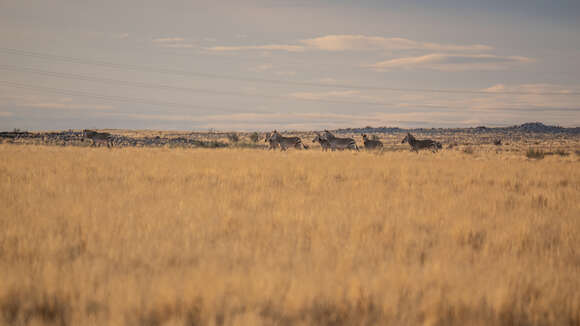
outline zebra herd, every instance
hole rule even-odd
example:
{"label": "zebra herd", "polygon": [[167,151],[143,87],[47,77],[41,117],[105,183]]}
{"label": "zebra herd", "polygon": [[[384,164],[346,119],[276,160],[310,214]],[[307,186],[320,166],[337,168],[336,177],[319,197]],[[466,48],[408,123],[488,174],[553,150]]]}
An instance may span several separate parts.
{"label": "zebra herd", "polygon": [[[331,151],[348,149],[358,151],[360,150],[353,138],[345,138],[337,137],[326,129],[323,135],[315,131],[315,136],[312,140],[313,143],[319,143],[323,151]],[[266,134],[265,142],[269,144],[269,149],[272,150],[279,147],[282,152],[291,147],[298,149],[308,149],[309,147],[303,143],[299,137],[285,137],[275,130],[271,133]],[[409,133],[408,133],[401,143],[408,143],[413,151],[417,152],[423,149],[429,149],[433,152],[437,152],[442,147],[441,143],[430,139],[419,140]],[[370,150],[383,150],[383,143],[379,140],[373,139],[369,139],[366,134],[361,134],[365,149]]]}
{"label": "zebra herd", "polygon": [[[326,129],[323,134],[315,131],[315,136],[312,140],[312,143],[319,143],[323,151],[347,150],[352,150],[359,151],[359,147],[353,138],[347,138],[337,137]],[[286,151],[288,148],[307,149],[310,147],[303,143],[300,137],[286,137],[281,135],[278,131],[275,130],[271,133],[266,134],[265,142],[269,144],[269,149],[272,150],[278,148],[282,151]],[[441,143],[430,139],[419,140],[409,133],[404,138],[401,143],[408,143],[413,151],[417,152],[423,149],[429,149],[433,152],[437,152],[442,147]],[[99,132],[91,130],[84,130],[82,134],[83,138],[92,140],[92,146],[96,146],[105,145],[110,148],[114,146],[114,137],[109,133]],[[365,150],[383,150],[383,143],[379,140],[371,139],[365,134],[361,134]]]}

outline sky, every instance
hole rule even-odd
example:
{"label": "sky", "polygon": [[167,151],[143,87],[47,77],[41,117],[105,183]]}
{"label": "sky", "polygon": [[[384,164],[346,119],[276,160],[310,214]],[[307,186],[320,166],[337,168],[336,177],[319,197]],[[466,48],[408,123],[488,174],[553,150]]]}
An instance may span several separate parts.
{"label": "sky", "polygon": [[424,127],[431,128],[445,127],[506,126],[536,121],[567,127],[580,126],[580,2],[575,0],[499,0],[477,1],[468,0],[348,1],[343,0],[153,1],[0,0],[0,130],[51,130],[96,128],[178,130],[312,130],[372,126]]}

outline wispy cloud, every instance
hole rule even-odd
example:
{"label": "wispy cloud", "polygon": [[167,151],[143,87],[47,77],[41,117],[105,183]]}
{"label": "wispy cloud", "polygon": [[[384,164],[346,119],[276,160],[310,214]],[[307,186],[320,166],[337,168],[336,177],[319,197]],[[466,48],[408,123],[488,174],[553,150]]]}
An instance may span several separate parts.
{"label": "wispy cloud", "polygon": [[371,92],[363,92],[356,90],[332,90],[334,91],[314,92],[297,92],[289,94],[289,97],[301,100],[314,101],[330,102],[343,103],[379,105],[393,105],[393,103],[389,103],[384,96],[378,95]]}
{"label": "wispy cloud", "polygon": [[179,37],[165,37],[161,38],[156,38],[152,40],[152,43],[159,47],[170,48],[177,48],[186,49],[193,48],[196,46],[191,42],[186,42],[185,38]]}
{"label": "wispy cloud", "polygon": [[513,93],[517,92],[521,93],[525,93],[525,95],[543,95],[560,94],[564,95],[569,94],[576,94],[580,93],[580,86],[570,85],[563,85],[543,83],[537,83],[535,84],[520,84],[516,85],[496,84],[490,87],[483,89],[483,91],[494,93]]}
{"label": "wispy cloud", "polygon": [[80,103],[72,99],[67,97],[55,99],[36,96],[27,96],[23,95],[11,100],[13,106],[21,108],[43,109],[50,110],[71,110],[94,111],[92,110],[102,111],[113,110],[115,107],[111,105],[94,104]]}
{"label": "wispy cloud", "polygon": [[317,92],[298,92],[290,94],[290,96],[299,99],[313,100],[330,99],[351,98],[349,99],[356,98],[360,98],[360,92],[353,90],[345,90],[343,91],[339,91]]}
{"label": "wispy cloud", "polygon": [[477,44],[471,45],[439,44],[440,43],[420,42],[402,38],[388,38],[377,36],[353,35],[328,35],[299,41],[309,48],[328,51],[345,51],[382,50],[386,51],[395,50],[418,50],[441,51],[488,51],[493,49],[489,46]]}
{"label": "wispy cloud", "polygon": [[263,45],[241,46],[217,46],[206,48],[207,50],[219,52],[231,52],[236,51],[257,50],[280,51],[295,52],[301,52],[305,50],[305,47],[298,45],[273,44],[272,44],[270,45]]}
{"label": "wispy cloud", "polygon": [[206,48],[211,51],[236,51],[259,50],[266,50],[296,52],[300,52],[308,50],[331,51],[364,51],[377,50],[384,51],[407,50],[450,51],[448,52],[461,51],[466,52],[475,51],[479,52],[492,50],[492,47],[479,44],[464,45],[448,44],[415,41],[403,38],[388,38],[377,36],[353,35],[345,34],[347,35],[329,35],[308,39],[299,40],[296,44],[272,44],[260,45],[238,46],[217,46]]}
{"label": "wispy cloud", "polygon": [[478,110],[498,112],[503,111],[507,111],[524,112],[528,111],[545,112],[580,112],[580,105],[577,100],[577,96],[560,96],[573,93],[576,94],[580,93],[580,85],[564,85],[541,83],[536,84],[517,84],[513,85],[499,84],[483,89],[484,92],[489,92],[489,96],[480,96],[469,99],[469,103],[464,103],[472,110]]}
{"label": "wispy cloud", "polygon": [[521,56],[499,56],[491,54],[446,54],[437,53],[420,56],[399,58],[379,62],[366,66],[381,71],[385,71],[393,69],[413,69],[420,68],[444,71],[486,70],[501,70],[513,65],[533,62],[534,60],[530,58]]}
{"label": "wispy cloud", "polygon": [[37,103],[22,104],[21,107],[44,109],[52,109],[75,110],[85,110],[89,111],[94,110],[111,110],[115,108],[110,105],[91,105],[70,103],[54,102],[35,102]]}
{"label": "wispy cloud", "polygon": [[184,43],[173,43],[175,44],[168,43],[164,43],[160,45],[160,47],[169,48],[187,49],[194,48],[195,46],[194,44]]}
{"label": "wispy cloud", "polygon": [[181,37],[166,37],[164,38],[156,38],[151,41],[154,43],[170,43],[181,42],[185,40]]}

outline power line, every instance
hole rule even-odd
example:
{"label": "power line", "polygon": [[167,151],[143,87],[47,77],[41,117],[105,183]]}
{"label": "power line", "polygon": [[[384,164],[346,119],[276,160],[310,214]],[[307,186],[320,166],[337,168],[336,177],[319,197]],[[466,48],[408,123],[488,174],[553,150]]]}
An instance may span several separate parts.
{"label": "power line", "polygon": [[141,98],[117,96],[113,95],[105,95],[86,92],[69,90],[44,86],[40,86],[18,83],[8,81],[0,80],[0,83],[12,88],[32,90],[62,95],[84,97],[92,98],[105,101],[124,102],[158,106],[165,106],[177,108],[210,109],[212,112],[216,112],[230,113],[234,110],[218,107],[193,105],[173,102],[150,100]]}
{"label": "power line", "polygon": [[312,99],[287,96],[260,94],[250,94],[242,92],[224,91],[186,87],[173,86],[169,85],[147,83],[135,81],[130,81],[107,78],[76,74],[55,72],[37,69],[0,65],[0,70],[31,73],[46,76],[59,78],[80,80],[84,81],[97,82],[127,86],[131,86],[152,89],[158,89],[174,91],[204,93],[210,94],[239,96],[248,97],[259,97],[269,99],[282,100],[287,100],[328,103],[341,104],[368,105],[376,105],[381,106],[388,105],[387,103],[367,101],[347,101],[327,99]]}
{"label": "power line", "polygon": [[533,92],[511,91],[490,91],[455,89],[410,88],[404,88],[382,87],[365,85],[345,84],[342,83],[330,84],[261,78],[255,77],[245,77],[189,71],[129,64],[97,60],[91,60],[67,56],[58,55],[8,48],[0,48],[0,52],[15,55],[37,58],[37,59],[58,61],[68,63],[83,64],[106,67],[114,69],[137,71],[143,71],[183,76],[231,80],[249,82],[264,83],[282,85],[303,86],[327,88],[334,88],[358,90],[392,91],[397,92],[417,92],[434,93],[457,94],[496,95],[542,95],[565,96],[575,96],[580,95],[580,92]]}

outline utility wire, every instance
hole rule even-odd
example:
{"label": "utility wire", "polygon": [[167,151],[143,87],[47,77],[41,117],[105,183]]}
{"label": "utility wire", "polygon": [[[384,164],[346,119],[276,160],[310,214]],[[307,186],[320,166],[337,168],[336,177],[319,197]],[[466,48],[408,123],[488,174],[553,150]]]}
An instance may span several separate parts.
{"label": "utility wire", "polygon": [[342,83],[330,84],[261,78],[255,77],[245,77],[198,72],[147,66],[119,63],[97,60],[92,60],[66,56],[35,52],[31,51],[7,48],[0,47],[0,51],[6,54],[30,57],[43,60],[99,66],[115,69],[138,71],[143,71],[166,74],[193,77],[197,77],[219,79],[273,84],[282,85],[303,86],[327,88],[334,88],[360,90],[390,91],[399,92],[417,92],[459,94],[500,95],[542,95],[565,96],[575,96],[580,95],[580,92],[533,92],[511,91],[489,91],[457,89],[408,88],[402,88],[382,87],[366,85],[344,84]]}
{"label": "utility wire", "polygon": [[106,101],[125,102],[143,104],[147,105],[162,106],[184,109],[182,108],[202,109],[211,110],[212,113],[216,112],[231,113],[236,110],[227,109],[222,107],[202,106],[173,102],[150,100],[141,98],[117,96],[113,95],[105,95],[86,92],[69,90],[44,86],[40,86],[18,83],[8,81],[0,80],[0,84],[2,84],[12,88],[41,91],[56,94],[70,96],[87,97]]}
{"label": "utility wire", "polygon": [[259,97],[268,99],[283,100],[287,100],[328,103],[341,104],[366,105],[375,105],[382,106],[389,105],[388,103],[368,101],[349,101],[326,99],[316,99],[302,98],[294,96],[287,96],[260,94],[251,94],[242,92],[226,91],[175,86],[160,84],[156,84],[134,81],[130,81],[98,77],[78,74],[64,73],[35,69],[10,66],[0,65],[0,70],[9,71],[30,73],[45,76],[59,78],[79,80],[86,81],[137,87],[152,89],[157,89],[174,91],[202,93],[222,95],[227,95],[249,97]]}

